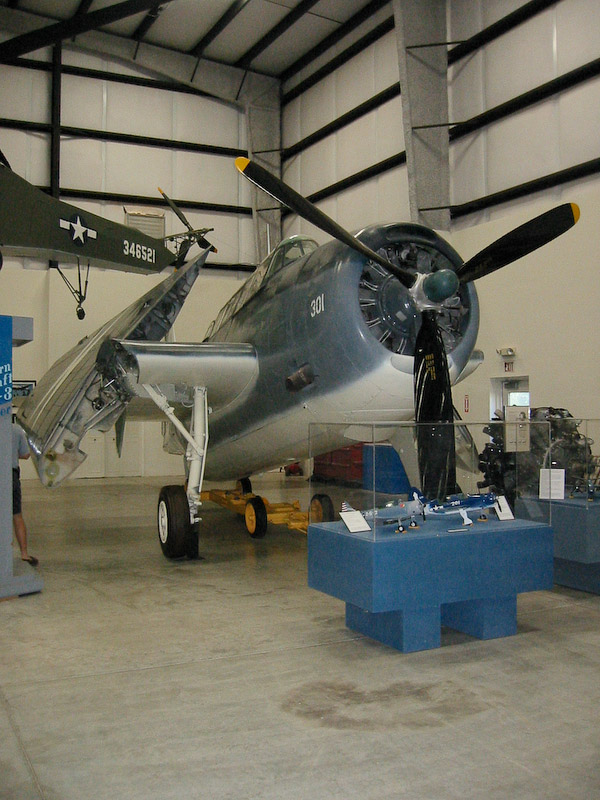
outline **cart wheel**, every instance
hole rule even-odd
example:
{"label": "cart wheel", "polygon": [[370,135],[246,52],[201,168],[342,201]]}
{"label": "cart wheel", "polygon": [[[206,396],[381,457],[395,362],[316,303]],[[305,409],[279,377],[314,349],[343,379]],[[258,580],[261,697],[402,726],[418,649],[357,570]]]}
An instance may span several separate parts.
{"label": "cart wheel", "polygon": [[311,500],[309,511],[310,522],[313,523],[326,522],[333,521],[335,517],[333,503],[329,495],[325,494],[315,494]]}
{"label": "cart wheel", "polygon": [[256,496],[249,499],[246,504],[244,517],[247,530],[252,538],[263,538],[267,530],[267,514],[265,505],[262,498]]}
{"label": "cart wheel", "polygon": [[185,490],[181,485],[170,485],[162,487],[159,497],[157,519],[159,540],[163,554],[171,559],[186,557],[191,525],[189,514],[189,507]]}

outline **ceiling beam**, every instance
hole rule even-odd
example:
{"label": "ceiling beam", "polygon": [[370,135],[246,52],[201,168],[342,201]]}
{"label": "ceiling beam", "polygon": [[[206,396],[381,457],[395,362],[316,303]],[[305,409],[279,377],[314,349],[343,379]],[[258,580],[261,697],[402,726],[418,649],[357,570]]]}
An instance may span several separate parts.
{"label": "ceiling beam", "polygon": [[[92,30],[146,10],[156,5],[156,0],[127,0],[93,12],[76,15],[68,20],[37,29],[0,43],[0,62],[11,61],[25,54]],[[172,0],[163,0],[168,3]]]}
{"label": "ceiling beam", "polygon": [[215,24],[202,38],[199,42],[188,51],[190,55],[200,58],[206,48],[229,24],[242,10],[251,0],[235,0]]}
{"label": "ceiling beam", "polygon": [[87,13],[89,9],[92,4],[93,0],[81,0],[80,5],[74,15],[79,15]]}
{"label": "ceiling beam", "polygon": [[245,53],[240,58],[235,64],[236,67],[243,69],[248,69],[254,59],[270,46],[316,4],[321,0],[301,0],[302,1],[276,25],[261,39]]}
{"label": "ceiling beam", "polygon": [[150,28],[153,26],[164,9],[164,6],[158,4],[150,10],[130,37],[137,41],[141,41]]}
{"label": "ceiling beam", "polygon": [[282,82],[286,81],[311,63],[319,56],[339,42],[366,21],[374,14],[389,3],[389,0],[372,0],[369,3],[344,23],[343,23],[332,33],[327,36],[316,45],[287,68],[278,76]]}

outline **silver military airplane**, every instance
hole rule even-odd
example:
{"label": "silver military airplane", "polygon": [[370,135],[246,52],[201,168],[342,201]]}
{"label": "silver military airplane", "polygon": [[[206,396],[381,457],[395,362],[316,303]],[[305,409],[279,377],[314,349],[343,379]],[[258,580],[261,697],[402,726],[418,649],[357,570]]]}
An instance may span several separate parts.
{"label": "silver military airplane", "polygon": [[[39,382],[32,397],[21,408],[19,419],[26,431],[41,482],[55,487],[86,458],[79,445],[90,428],[104,431],[138,415],[170,419],[167,449],[185,454],[187,485],[162,488],[158,508],[159,539],[164,553],[170,557],[197,557],[200,496],[203,480],[247,480],[252,474],[308,457],[308,427],[311,422],[344,422],[311,441],[312,453],[326,452],[360,438],[362,423],[412,420],[434,423],[425,438],[417,442],[423,495],[442,500],[456,490],[454,443],[444,423],[453,420],[451,385],[464,378],[482,359],[474,349],[480,320],[474,281],[545,244],[572,226],[580,213],[575,205],[563,204],[505,235],[466,263],[437,232],[413,223],[371,225],[353,236],[257,163],[241,158],[235,164],[248,179],[335,238],[321,247],[308,236],[293,236],[281,242],[219,312],[201,341],[186,343],[163,342],[206,259],[208,248],[58,360]],[[252,497],[259,523],[255,536],[265,535],[266,518],[261,498]]]}

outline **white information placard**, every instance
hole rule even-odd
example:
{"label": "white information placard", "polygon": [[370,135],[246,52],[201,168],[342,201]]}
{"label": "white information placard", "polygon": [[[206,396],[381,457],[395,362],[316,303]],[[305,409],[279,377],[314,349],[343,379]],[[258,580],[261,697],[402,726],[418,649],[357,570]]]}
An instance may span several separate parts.
{"label": "white information placard", "polygon": [[354,533],[357,532],[370,531],[371,528],[363,516],[360,511],[353,510],[339,513],[341,518],[350,532]]}
{"label": "white information placard", "polygon": [[565,479],[565,469],[545,469],[540,469],[539,490],[539,499],[564,499]]}

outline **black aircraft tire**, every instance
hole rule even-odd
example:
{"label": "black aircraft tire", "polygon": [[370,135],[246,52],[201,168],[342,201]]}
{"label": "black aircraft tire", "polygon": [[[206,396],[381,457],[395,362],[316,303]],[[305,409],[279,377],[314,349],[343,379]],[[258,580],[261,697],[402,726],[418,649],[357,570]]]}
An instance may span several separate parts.
{"label": "black aircraft tire", "polygon": [[184,558],[188,554],[188,550],[191,526],[189,516],[189,507],[184,487],[179,485],[162,486],[159,497],[157,514],[158,536],[163,554],[170,559]]}
{"label": "black aircraft tire", "polygon": [[266,535],[267,529],[267,514],[265,505],[262,499],[256,496],[249,499],[246,504],[244,517],[247,530],[251,537],[257,539],[262,538]]}
{"label": "black aircraft tire", "polygon": [[252,486],[250,478],[245,477],[237,481],[237,489],[244,495],[252,493]]}
{"label": "black aircraft tire", "polygon": [[335,520],[335,515],[333,503],[329,495],[325,494],[316,494],[311,498],[310,509],[310,519],[311,523],[328,522]]}
{"label": "black aircraft tire", "polygon": [[198,560],[200,556],[199,555],[199,523],[189,525],[188,533],[186,537],[185,555],[191,560]]}

